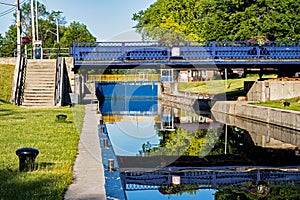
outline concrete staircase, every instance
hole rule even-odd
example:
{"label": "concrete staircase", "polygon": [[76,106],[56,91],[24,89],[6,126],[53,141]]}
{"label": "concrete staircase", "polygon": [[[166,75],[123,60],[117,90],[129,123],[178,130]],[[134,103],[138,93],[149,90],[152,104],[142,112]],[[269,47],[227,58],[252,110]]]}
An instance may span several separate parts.
{"label": "concrete staircase", "polygon": [[23,100],[22,102],[22,106],[27,107],[54,107],[55,89],[56,62],[56,60],[28,60],[27,63],[25,83]]}

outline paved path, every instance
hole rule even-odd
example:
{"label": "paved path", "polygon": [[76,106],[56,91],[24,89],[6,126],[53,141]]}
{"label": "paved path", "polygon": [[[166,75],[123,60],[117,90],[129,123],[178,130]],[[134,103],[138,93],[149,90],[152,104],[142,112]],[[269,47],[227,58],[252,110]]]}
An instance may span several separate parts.
{"label": "paved path", "polygon": [[73,170],[73,177],[74,181],[69,187],[67,191],[65,196],[65,200],[105,200],[106,198],[104,186],[105,182],[104,171],[102,163],[101,155],[101,151],[99,142],[98,131],[98,123],[96,111],[97,109],[96,104],[87,104],[85,110],[85,115],[83,129],[80,138],[78,149],[78,153]]}

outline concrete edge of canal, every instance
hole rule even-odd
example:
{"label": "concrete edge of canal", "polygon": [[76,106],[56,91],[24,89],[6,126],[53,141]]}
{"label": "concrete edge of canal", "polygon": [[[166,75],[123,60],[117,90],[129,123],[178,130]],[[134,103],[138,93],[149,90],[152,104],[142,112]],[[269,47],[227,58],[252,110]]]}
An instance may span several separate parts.
{"label": "concrete edge of canal", "polygon": [[249,102],[237,101],[216,101],[211,110],[213,112],[226,113],[224,114],[232,115],[249,119],[263,122],[289,128],[291,129],[300,130],[300,112],[296,111],[288,110],[281,109],[247,104]]}
{"label": "concrete edge of canal", "polygon": [[88,104],[85,108],[85,114],[83,128],[80,137],[78,148],[78,153],[73,169],[73,183],[69,187],[65,195],[66,200],[106,200],[105,185],[104,168],[102,162],[100,144],[98,134],[97,108],[97,104]]}

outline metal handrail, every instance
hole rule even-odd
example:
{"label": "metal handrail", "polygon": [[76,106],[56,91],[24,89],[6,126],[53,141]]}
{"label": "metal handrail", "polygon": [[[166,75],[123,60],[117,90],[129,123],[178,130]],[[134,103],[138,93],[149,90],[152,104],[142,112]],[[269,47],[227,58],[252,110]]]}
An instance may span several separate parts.
{"label": "metal handrail", "polygon": [[60,57],[59,56],[56,60],[56,68],[55,85],[55,93],[54,98],[55,106],[60,106],[62,101],[62,84],[63,68],[64,58]]}
{"label": "metal handrail", "polygon": [[[69,57],[70,55],[69,48],[59,48],[59,54],[58,52],[58,48],[43,48],[42,51],[43,51],[42,53],[43,59],[47,59],[58,58],[58,54],[60,56]],[[33,50],[28,48],[27,53],[28,58],[33,58]]]}
{"label": "metal handrail", "polygon": [[23,98],[25,85],[27,61],[28,60],[23,57],[22,56],[20,61],[19,68],[17,78],[15,94],[15,99],[14,101],[17,106],[22,105]]}
{"label": "metal handrail", "polygon": [[160,81],[161,79],[161,75],[159,74],[136,74],[116,75],[98,74],[94,74],[92,75],[88,75],[88,77],[87,81],[90,82],[96,81],[103,82],[142,82],[140,81],[145,82],[150,81],[148,82],[156,81]]}
{"label": "metal handrail", "polygon": [[300,47],[298,41],[272,41],[261,46],[250,44],[246,41],[215,41],[193,42],[188,41],[172,46],[167,46],[162,44],[158,41],[150,41],[146,42],[90,42],[74,43],[70,51],[70,55],[74,57],[76,61],[127,61],[142,60],[152,62],[160,60],[169,61],[173,59],[190,60],[218,60],[222,59],[255,60],[263,58],[268,60],[287,59],[300,59]]}

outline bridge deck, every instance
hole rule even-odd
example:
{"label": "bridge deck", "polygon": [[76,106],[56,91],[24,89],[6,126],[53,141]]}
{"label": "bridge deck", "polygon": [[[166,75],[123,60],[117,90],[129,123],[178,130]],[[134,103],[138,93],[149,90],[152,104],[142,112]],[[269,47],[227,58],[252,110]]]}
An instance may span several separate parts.
{"label": "bridge deck", "polygon": [[300,62],[300,47],[298,43],[288,41],[287,43],[278,42],[274,42],[267,46],[249,46],[244,42],[218,42],[214,41],[202,43],[185,43],[175,47],[163,46],[156,41],[152,42],[109,42],[87,43],[74,43],[70,53],[74,58],[75,62],[75,66],[96,66],[105,67],[109,66],[122,67],[143,66],[147,67],[165,65],[173,67],[182,67],[194,65],[196,67],[226,66],[230,65],[239,67],[244,66],[256,65],[263,66],[298,65]]}

